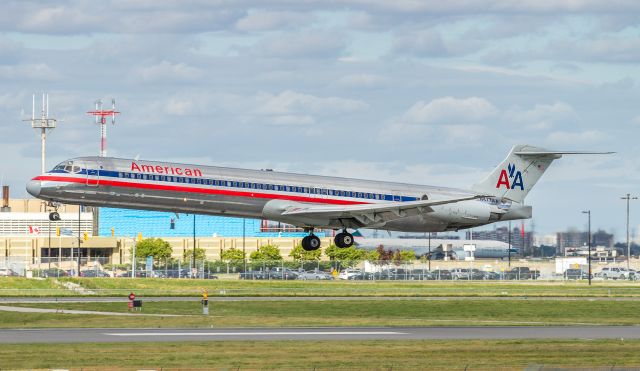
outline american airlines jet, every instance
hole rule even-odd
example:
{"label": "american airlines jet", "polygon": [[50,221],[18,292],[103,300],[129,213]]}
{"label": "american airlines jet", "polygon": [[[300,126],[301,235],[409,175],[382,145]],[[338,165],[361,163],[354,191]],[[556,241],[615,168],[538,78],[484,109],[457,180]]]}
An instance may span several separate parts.
{"label": "american airlines jet", "polygon": [[317,250],[320,246],[320,239],[313,234],[314,228],[342,230],[334,237],[337,247],[350,247],[354,244],[353,236],[347,229],[369,228],[409,232],[428,232],[455,231],[501,221],[531,218],[532,208],[524,204],[525,197],[551,163],[566,154],[592,154],[596,152],[549,151],[526,145],[516,145],[502,163],[484,179],[466,190],[420,185],[276,172],[102,157],[81,157],[64,161],[51,170],[32,179],[27,185],[27,191],[35,197],[56,203],[166,211],[275,220],[304,228],[310,234],[301,241],[304,250]]}

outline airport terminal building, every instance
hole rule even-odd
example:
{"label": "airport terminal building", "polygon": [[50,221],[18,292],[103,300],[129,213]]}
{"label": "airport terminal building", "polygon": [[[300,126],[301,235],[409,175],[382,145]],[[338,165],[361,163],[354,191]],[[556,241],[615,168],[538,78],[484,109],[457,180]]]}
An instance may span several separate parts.
{"label": "airport terminal building", "polygon": [[[49,221],[49,210],[45,210],[42,201],[34,199],[4,199],[0,215],[0,258],[11,259],[31,264],[44,260],[64,260],[78,257],[78,251],[83,260],[99,260],[104,263],[124,264],[131,261],[131,248],[139,238],[160,237],[172,244],[174,258],[183,257],[184,251],[193,249],[194,241],[197,247],[204,249],[208,260],[218,260],[223,249],[234,248],[245,249],[247,256],[261,245],[274,244],[279,245],[282,255],[286,258],[291,250],[306,235],[304,231],[289,225],[263,220],[197,215],[178,214],[162,212],[107,208],[87,208],[63,204],[59,209],[61,221]],[[323,245],[329,245],[331,237],[319,230],[318,236],[324,238]]]}

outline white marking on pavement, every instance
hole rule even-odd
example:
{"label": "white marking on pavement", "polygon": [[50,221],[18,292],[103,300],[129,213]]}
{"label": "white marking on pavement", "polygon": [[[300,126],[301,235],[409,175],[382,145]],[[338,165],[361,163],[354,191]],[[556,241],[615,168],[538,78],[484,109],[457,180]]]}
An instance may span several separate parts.
{"label": "white marking on pavement", "polygon": [[387,331],[307,331],[303,332],[174,332],[157,332],[135,333],[105,333],[105,335],[112,336],[284,336],[324,335],[405,335],[408,333]]}

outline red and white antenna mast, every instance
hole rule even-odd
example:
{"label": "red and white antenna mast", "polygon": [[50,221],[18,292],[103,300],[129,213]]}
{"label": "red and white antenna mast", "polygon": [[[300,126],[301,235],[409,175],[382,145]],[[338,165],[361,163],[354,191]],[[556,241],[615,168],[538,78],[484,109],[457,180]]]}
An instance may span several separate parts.
{"label": "red and white antenna mast", "polygon": [[112,110],[103,110],[102,105],[102,100],[97,100],[95,103],[95,110],[87,112],[89,114],[95,116],[95,123],[100,124],[101,128],[101,138],[100,153],[100,157],[106,157],[106,123],[107,117],[111,117],[112,124],[115,124],[115,116],[121,113],[115,110],[115,99],[112,98]]}

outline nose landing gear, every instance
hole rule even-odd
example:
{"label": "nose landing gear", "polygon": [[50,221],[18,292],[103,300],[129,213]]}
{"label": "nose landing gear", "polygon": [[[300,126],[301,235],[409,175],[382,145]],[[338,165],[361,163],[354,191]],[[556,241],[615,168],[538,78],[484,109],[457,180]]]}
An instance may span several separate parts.
{"label": "nose landing gear", "polygon": [[47,206],[55,208],[54,209],[54,211],[49,213],[49,220],[52,221],[60,221],[61,219],[59,214],[57,210],[58,210],[59,203],[53,203],[51,202],[47,204],[49,205]]}

